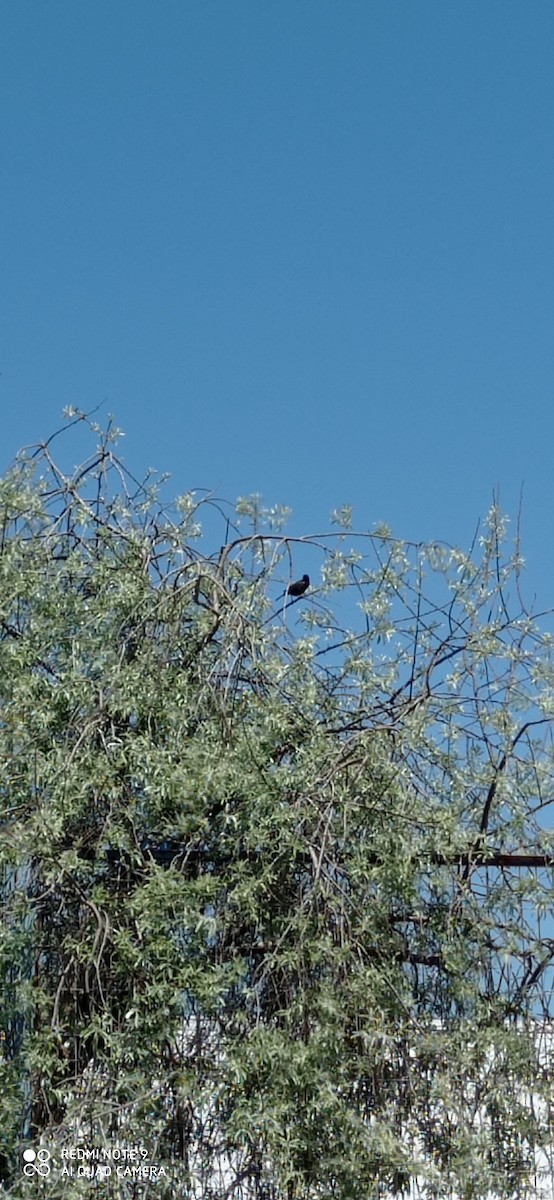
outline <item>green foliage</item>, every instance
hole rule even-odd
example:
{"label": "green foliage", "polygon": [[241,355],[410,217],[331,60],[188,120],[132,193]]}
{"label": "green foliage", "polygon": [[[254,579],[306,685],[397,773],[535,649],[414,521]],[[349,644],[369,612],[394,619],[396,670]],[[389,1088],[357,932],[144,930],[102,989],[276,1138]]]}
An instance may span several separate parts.
{"label": "green foliage", "polygon": [[[68,476],[55,464],[50,442],[21,456],[0,485],[0,734],[4,926],[0,946],[4,1022],[0,1130],[8,1195],[67,1195],[67,1181],[23,1177],[18,1159],[25,1145],[43,1143],[56,1158],[69,1146],[141,1145],[166,1169],[155,1195],[304,1200],[405,1195],[413,1181],[425,1196],[524,1196],[537,1148],[548,1138],[549,1046],[539,1035],[549,1014],[552,946],[542,915],[551,909],[551,834],[539,822],[552,796],[552,644],[519,600],[520,555],[503,550],[504,521],[493,508],[473,552],[400,543],[387,530],[356,535],[348,505],[332,514],[339,531],[292,540],[283,531],[287,509],[262,507],[258,496],[239,500],[235,514],[211,495],[186,494],[164,509],[152,479],[137,485],[115,454],[116,431],[108,427],[90,461]],[[307,564],[313,583],[305,598],[284,608],[273,599]],[[118,1178],[109,1194],[135,1196],[136,1182]],[[75,1179],[73,1195],[90,1194],[90,1183]]]}

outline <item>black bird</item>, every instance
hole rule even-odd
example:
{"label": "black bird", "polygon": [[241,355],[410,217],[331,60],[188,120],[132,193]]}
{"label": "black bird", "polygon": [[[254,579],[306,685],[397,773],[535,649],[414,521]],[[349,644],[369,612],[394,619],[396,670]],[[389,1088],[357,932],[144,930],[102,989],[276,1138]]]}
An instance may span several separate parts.
{"label": "black bird", "polygon": [[306,591],[310,584],[310,579],[308,575],[304,574],[301,579],[291,583],[287,589],[286,594],[293,597],[301,597]]}
{"label": "black bird", "polygon": [[307,590],[310,584],[310,577],[305,573],[300,580],[295,581],[289,585],[285,592],[283,592],[279,598],[279,600],[286,596],[295,599],[301,597]]}

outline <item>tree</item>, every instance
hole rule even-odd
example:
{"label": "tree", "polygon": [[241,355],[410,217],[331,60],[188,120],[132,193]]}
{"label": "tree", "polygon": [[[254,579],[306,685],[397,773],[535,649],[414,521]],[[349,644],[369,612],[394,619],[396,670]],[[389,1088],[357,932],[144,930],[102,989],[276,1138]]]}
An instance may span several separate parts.
{"label": "tree", "polygon": [[[469,553],[441,545],[408,545],[384,529],[355,534],[348,508],[335,513],[328,533],[292,538],[285,531],[286,510],[262,508],[258,497],[240,500],[233,511],[210,494],[187,494],[165,507],[152,477],[138,484],[116,455],[117,431],[71,411],[70,426],[85,423],[99,439],[95,453],[69,474],[53,460],[52,440],[23,452],[0,484],[0,729],[4,930],[0,955],[4,1016],[0,1135],[6,1194],[66,1196],[71,1165],[71,1195],[90,1196],[90,1180],[76,1171],[112,1167],[98,1195],[138,1196],[150,1170],[152,1195],[270,1200],[363,1199],[407,1194],[411,1181],[425,1197],[530,1195],[537,1149],[550,1144],[549,1028],[554,944],[545,916],[552,903],[552,640],[520,599],[520,548],[506,549],[506,523],[495,505]],[[49,1177],[22,1174],[21,1150],[41,1144],[51,1156]],[[282,606],[271,600],[309,565],[312,584],[309,593]]]}

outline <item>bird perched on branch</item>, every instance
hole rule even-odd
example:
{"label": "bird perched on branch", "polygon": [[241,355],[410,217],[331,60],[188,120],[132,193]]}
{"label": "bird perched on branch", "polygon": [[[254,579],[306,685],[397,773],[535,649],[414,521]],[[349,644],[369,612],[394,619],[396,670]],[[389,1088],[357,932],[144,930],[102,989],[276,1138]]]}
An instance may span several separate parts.
{"label": "bird perched on branch", "polygon": [[302,578],[290,584],[286,590],[281,595],[278,599],[280,600],[285,596],[295,599],[300,598],[307,590],[310,584],[310,577],[305,573]]}

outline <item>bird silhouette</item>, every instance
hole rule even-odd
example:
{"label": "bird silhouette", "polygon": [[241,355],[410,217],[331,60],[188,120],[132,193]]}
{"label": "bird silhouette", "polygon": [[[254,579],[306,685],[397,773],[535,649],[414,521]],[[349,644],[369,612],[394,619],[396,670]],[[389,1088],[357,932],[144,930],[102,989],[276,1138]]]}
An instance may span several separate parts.
{"label": "bird silhouette", "polygon": [[295,599],[300,598],[307,590],[310,584],[310,577],[306,573],[300,579],[291,583],[278,599],[280,600],[286,596]]}

